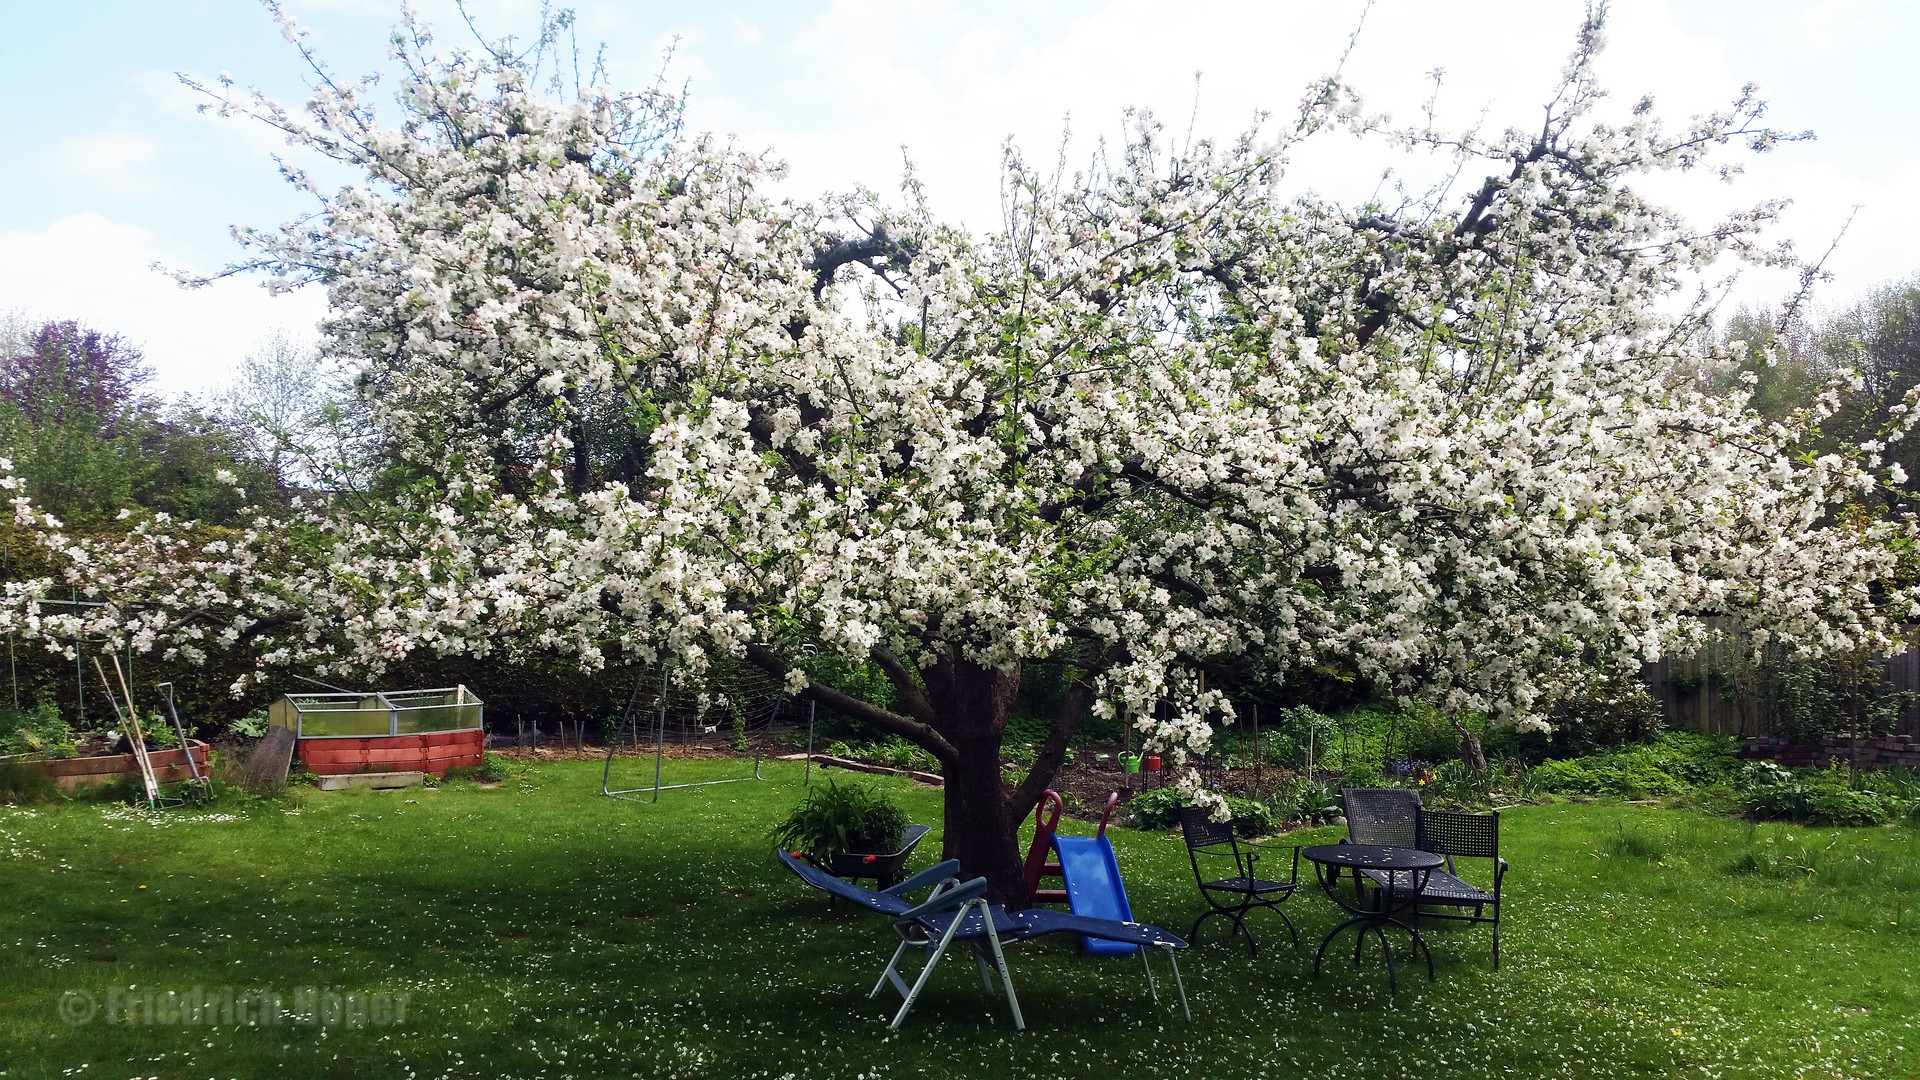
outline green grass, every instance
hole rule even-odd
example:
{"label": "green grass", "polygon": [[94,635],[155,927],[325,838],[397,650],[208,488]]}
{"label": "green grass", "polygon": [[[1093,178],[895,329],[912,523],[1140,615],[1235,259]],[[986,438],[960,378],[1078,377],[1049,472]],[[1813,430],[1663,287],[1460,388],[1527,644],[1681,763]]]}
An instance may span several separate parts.
{"label": "green grass", "polygon": [[[1316,890],[1288,902],[1307,942],[1289,950],[1277,920],[1265,924],[1260,958],[1223,939],[1217,919],[1183,962],[1197,1022],[1147,1000],[1136,963],[1085,959],[1070,942],[1021,946],[1010,959],[1031,1030],[1017,1035],[963,958],[940,972],[903,1032],[887,1033],[888,1005],[864,998],[893,940],[881,920],[824,902],[769,859],[768,830],[797,798],[798,767],[771,765],[774,782],[667,791],[658,806],[599,798],[597,765],[547,764],[489,790],[462,783],[402,792],[301,793],[289,801],[142,817],[123,808],[71,803],[0,810],[0,1071],[6,1077],[844,1077],[865,1076],[1204,1077],[1910,1077],[1919,1076],[1920,854],[1915,829],[1825,830],[1758,825],[1655,808],[1569,804],[1512,809],[1503,816],[1509,904],[1502,969],[1491,970],[1485,928],[1432,931],[1438,981],[1411,976],[1391,999],[1376,954],[1355,969],[1333,949],[1325,977],[1311,978],[1312,950],[1338,913]],[[404,1022],[365,1028],[64,1024],[61,995],[124,988],[318,988],[410,995]],[[1183,933],[1201,908],[1177,837],[1120,829],[1115,841],[1137,917]],[[915,820],[939,823],[939,793],[894,784]],[[738,762],[672,764],[679,779],[740,774]]]}

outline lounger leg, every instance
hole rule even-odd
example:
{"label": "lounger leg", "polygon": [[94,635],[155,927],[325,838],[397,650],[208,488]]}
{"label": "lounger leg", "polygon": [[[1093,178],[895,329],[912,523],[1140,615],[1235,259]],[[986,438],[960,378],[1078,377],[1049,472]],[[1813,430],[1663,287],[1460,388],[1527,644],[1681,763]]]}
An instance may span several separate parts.
{"label": "lounger leg", "polygon": [[1149,988],[1150,998],[1154,1004],[1158,1003],[1157,991],[1151,970],[1146,946],[1139,946],[1138,951]]}
{"label": "lounger leg", "polygon": [[989,966],[986,959],[985,951],[977,940],[972,947],[972,951],[978,974],[984,988],[990,997],[998,996],[998,991],[993,982]]}
{"label": "lounger leg", "polygon": [[870,1000],[876,997],[890,979],[903,996],[908,992],[907,985],[898,973],[898,963],[910,943],[904,936],[869,995]]}
{"label": "lounger leg", "polygon": [[[903,1004],[890,1025],[890,1030],[897,1030],[908,1014],[964,919],[969,902],[958,911],[928,958],[925,965],[905,997]],[[982,904],[983,915],[987,915]],[[991,929],[990,915],[988,924]]]}
{"label": "lounger leg", "polygon": [[[1024,1021],[998,936],[993,924],[991,912],[984,900],[971,902],[978,904],[987,932],[987,936],[1015,1023],[1017,1031],[1024,1030]],[[957,918],[954,925],[959,925]]]}
{"label": "lounger leg", "polygon": [[1177,991],[1184,1017],[1188,1023],[1192,1022],[1191,1015],[1186,997],[1184,993],[1184,987],[1177,963],[1177,952],[1171,945],[1161,946],[1166,949],[1170,964],[1175,978]]}

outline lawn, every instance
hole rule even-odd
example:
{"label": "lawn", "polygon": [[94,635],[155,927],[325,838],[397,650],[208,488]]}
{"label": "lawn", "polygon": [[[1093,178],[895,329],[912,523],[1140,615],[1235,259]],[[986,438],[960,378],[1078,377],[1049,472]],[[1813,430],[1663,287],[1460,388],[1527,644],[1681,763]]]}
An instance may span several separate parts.
{"label": "lawn", "polygon": [[[1485,928],[1434,931],[1438,981],[1406,976],[1391,998],[1376,955],[1312,979],[1311,951],[1339,913],[1317,890],[1288,902],[1307,942],[1295,953],[1275,919],[1255,960],[1213,922],[1183,962],[1196,1022],[1148,1001],[1136,962],[1084,959],[1069,942],[1022,946],[1009,958],[1031,1029],[1017,1034],[963,961],[943,969],[902,1033],[888,1033],[889,1005],[864,998],[892,942],[879,919],[828,905],[769,859],[768,829],[797,796],[798,766],[770,765],[774,781],[665,792],[658,806],[599,798],[597,765],[557,762],[528,769],[492,790],[461,783],[402,792],[298,792],[282,801],[144,816],[121,807],[78,803],[0,809],[0,1077],[894,1077],[1698,1076],[1919,1077],[1920,849],[1912,827],[1853,830],[1760,826],[1650,807],[1566,804],[1516,808],[1503,815],[1503,847],[1511,863],[1502,968],[1492,971]],[[377,994],[406,1007],[366,1026],[106,1024],[104,1002],[197,987]],[[1183,933],[1201,908],[1178,836],[1119,829],[1114,839],[1137,917]],[[939,822],[939,792],[899,786],[916,821]],[[675,763],[678,778],[740,774],[738,762]],[[62,1020],[63,997],[99,1007],[83,1025]]]}

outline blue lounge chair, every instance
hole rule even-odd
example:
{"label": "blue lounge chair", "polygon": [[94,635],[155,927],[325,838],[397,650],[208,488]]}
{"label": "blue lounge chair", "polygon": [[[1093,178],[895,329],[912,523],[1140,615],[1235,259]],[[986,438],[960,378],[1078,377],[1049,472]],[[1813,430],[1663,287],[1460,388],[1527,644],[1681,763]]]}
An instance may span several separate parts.
{"label": "blue lounge chair", "polygon": [[[1040,909],[1012,911],[985,901],[986,879],[957,882],[958,863],[951,860],[917,874],[886,891],[869,890],[847,883],[780,850],[779,859],[805,882],[834,896],[891,918],[900,942],[868,997],[875,997],[890,983],[904,1000],[889,1028],[897,1030],[912,1009],[935,966],[956,940],[971,944],[982,982],[990,994],[996,991],[989,973],[998,974],[1018,1030],[1024,1030],[1024,1022],[1001,945],[1058,933],[1071,933],[1098,940],[1121,942],[1137,947],[1153,1001],[1159,1001],[1148,961],[1148,948],[1163,949],[1169,961],[1184,1015],[1192,1021],[1175,955],[1187,942],[1157,927]],[[913,983],[906,982],[898,967],[909,946],[923,947],[928,954]],[[934,883],[929,899],[918,905],[910,904],[903,895]]]}

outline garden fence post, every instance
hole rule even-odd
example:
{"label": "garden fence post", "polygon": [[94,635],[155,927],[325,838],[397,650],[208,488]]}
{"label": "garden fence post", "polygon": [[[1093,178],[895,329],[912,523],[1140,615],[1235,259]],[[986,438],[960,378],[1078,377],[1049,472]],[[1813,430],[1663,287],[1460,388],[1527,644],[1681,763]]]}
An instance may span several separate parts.
{"label": "garden fence post", "polygon": [[654,785],[652,801],[657,804],[659,796],[662,763],[664,748],[664,737],[667,709],[667,672],[663,665],[662,669],[660,697],[661,697],[656,738],[656,755]]}

